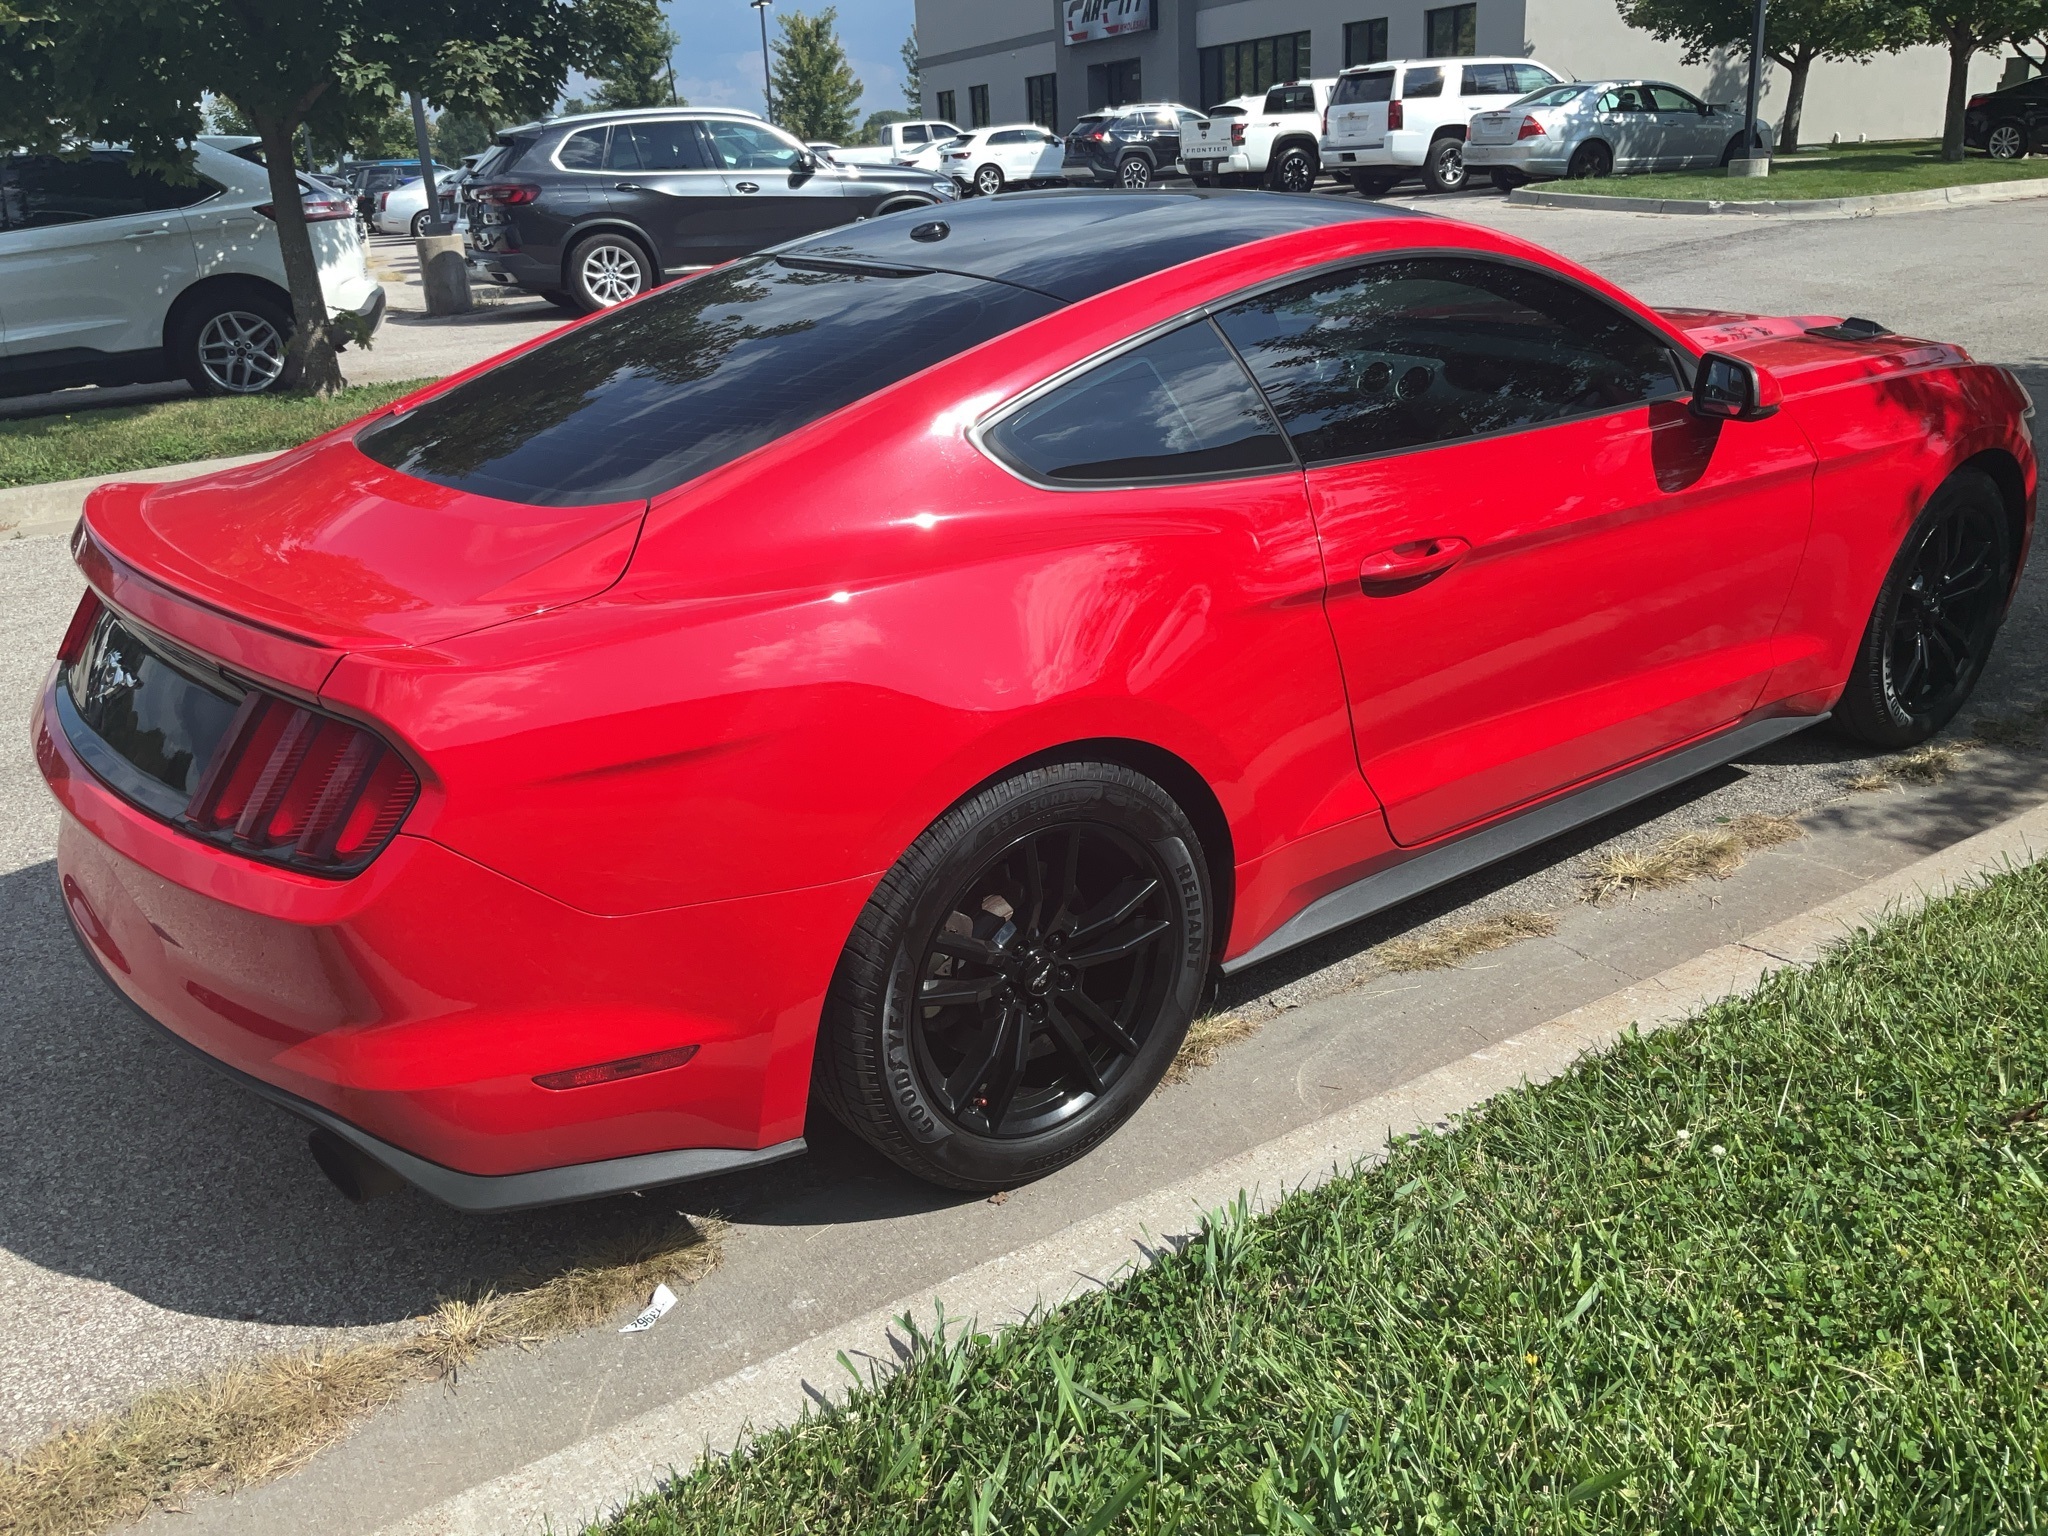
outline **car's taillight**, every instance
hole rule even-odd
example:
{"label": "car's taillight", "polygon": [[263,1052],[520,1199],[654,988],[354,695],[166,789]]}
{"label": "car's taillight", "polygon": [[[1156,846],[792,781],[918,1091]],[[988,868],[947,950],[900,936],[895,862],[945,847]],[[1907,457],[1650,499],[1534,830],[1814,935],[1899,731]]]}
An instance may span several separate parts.
{"label": "car's taillight", "polygon": [[1404,114],[1402,101],[1392,99],[1387,106],[1386,127],[1390,131],[1403,129],[1404,124]]}
{"label": "car's taillight", "polygon": [[537,201],[541,188],[536,184],[502,183],[481,186],[472,190],[470,195],[480,202],[501,205],[526,205]]}
{"label": "car's taillight", "polygon": [[79,657],[104,606],[95,590],[88,588],[82,597],[59,646],[57,657],[59,664],[67,667]]}
{"label": "car's taillight", "polygon": [[1545,136],[1546,131],[1542,124],[1531,115],[1525,115],[1517,135],[1518,141],[1541,136]]}
{"label": "car's taillight", "polygon": [[[306,223],[340,220],[355,217],[352,204],[321,199],[302,199],[303,218]],[[276,204],[267,202],[256,206],[254,211],[275,222],[276,218]]]}
{"label": "car's taillight", "polygon": [[1232,147],[1242,146],[1245,141],[1245,124],[1241,120],[1230,123],[1230,136]]}
{"label": "car's taillight", "polygon": [[1087,142],[1096,143],[1103,142],[1107,136],[1104,131],[1098,129],[1087,135]]}
{"label": "car's taillight", "polygon": [[250,690],[222,740],[183,819],[194,834],[242,854],[314,874],[347,876],[364,868],[391,838],[418,795],[418,777],[402,757],[369,730],[259,690]]}
{"label": "car's taillight", "polygon": [[1965,110],[1972,111],[1981,110],[1988,97],[1984,94],[1978,94],[1969,98]]}
{"label": "car's taillight", "polygon": [[1329,108],[1326,106],[1322,112],[1320,133],[1322,137],[1327,138],[1329,133]]}

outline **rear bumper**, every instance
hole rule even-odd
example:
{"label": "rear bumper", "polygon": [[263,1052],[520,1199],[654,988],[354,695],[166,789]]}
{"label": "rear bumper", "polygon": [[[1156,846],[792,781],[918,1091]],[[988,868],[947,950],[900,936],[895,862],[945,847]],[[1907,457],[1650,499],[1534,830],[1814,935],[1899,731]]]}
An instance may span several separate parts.
{"label": "rear bumper", "polygon": [[1350,171],[1393,168],[1420,168],[1431,140],[1422,133],[1403,130],[1390,133],[1379,144],[1325,139],[1318,147],[1322,168],[1340,175]]}
{"label": "rear bumper", "polygon": [[1469,169],[1513,169],[1532,177],[1563,177],[1568,170],[1568,158],[1554,140],[1546,138],[1505,145],[1484,145],[1467,142],[1463,155],[1465,165]]}

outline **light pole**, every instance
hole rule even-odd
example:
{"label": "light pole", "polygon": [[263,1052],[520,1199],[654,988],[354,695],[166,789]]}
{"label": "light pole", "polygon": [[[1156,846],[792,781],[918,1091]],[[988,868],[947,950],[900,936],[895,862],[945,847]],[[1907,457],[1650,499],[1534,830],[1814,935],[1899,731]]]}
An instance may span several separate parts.
{"label": "light pole", "polygon": [[1748,70],[1745,139],[1740,160],[1746,162],[1739,173],[1751,176],[1767,175],[1769,170],[1769,153],[1760,151],[1758,120],[1761,63],[1765,44],[1767,0],[1755,0],[1753,38]]}
{"label": "light pole", "polygon": [[748,0],[751,7],[755,9],[760,20],[760,25],[764,79],[764,102],[767,116],[773,120],[773,100],[766,23],[766,11],[774,0]]}

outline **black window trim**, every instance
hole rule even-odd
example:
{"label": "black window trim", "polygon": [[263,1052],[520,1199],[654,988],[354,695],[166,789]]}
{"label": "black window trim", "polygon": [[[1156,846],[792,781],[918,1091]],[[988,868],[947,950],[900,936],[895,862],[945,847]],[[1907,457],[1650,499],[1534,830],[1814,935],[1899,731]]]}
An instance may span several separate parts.
{"label": "black window trim", "polygon": [[1230,472],[1085,483],[1051,481],[1013,462],[996,448],[988,436],[1005,420],[1083,374],[1200,318],[1207,319],[1244,371],[1258,399],[1288,448],[1294,474],[1309,472],[1549,429],[1555,426],[1616,416],[1651,405],[1688,400],[1693,389],[1689,379],[1701,355],[1689,342],[1658,326],[1647,327],[1673,357],[1677,388],[1625,406],[1581,412],[1446,440],[1305,464],[1255,374],[1217,321],[1219,313],[1260,295],[1337,273],[1403,260],[1438,258],[1477,260],[1529,271],[1566,285],[1638,327],[1646,325],[1642,318],[1571,276],[1534,260],[1469,248],[1427,246],[1348,255],[1279,274],[1176,314],[1062,369],[1000,405],[972,425],[965,435],[982,455],[1019,480],[1037,489],[1084,494],[1190,484],[1222,483],[1291,472],[1282,465]]}

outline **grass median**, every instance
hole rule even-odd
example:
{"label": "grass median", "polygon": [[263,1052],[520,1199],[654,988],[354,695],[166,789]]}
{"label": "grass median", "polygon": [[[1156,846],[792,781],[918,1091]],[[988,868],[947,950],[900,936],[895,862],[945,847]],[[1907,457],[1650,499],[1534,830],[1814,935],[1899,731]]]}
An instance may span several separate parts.
{"label": "grass median", "polygon": [[326,399],[297,395],[179,399],[137,406],[82,409],[69,414],[0,420],[0,489],[125,472],[205,459],[280,451],[340,426],[430,382],[416,380],[347,388]]}
{"label": "grass median", "polygon": [[924,1343],[906,1370],[679,1479],[602,1527],[611,1536],[765,1532],[1203,1532],[2018,1531],[2048,1528],[2048,1316],[2048,864],[2009,873],[1666,1032],[1629,1040],[1552,1083],[1503,1095],[1449,1131],[1403,1142],[1383,1164],[1291,1199],[1269,1216],[1220,1218],[1187,1247],[1118,1287],[996,1336]]}
{"label": "grass median", "polygon": [[1957,163],[1941,160],[1938,141],[1912,141],[1874,145],[1816,146],[1775,160],[1768,178],[1731,177],[1718,169],[1700,172],[1618,176],[1596,180],[1545,182],[1536,187],[1543,192],[1655,199],[1740,201],[1801,200],[1878,195],[1970,184],[2035,180],[2048,175],[2048,156],[2008,162],[1974,154]]}

